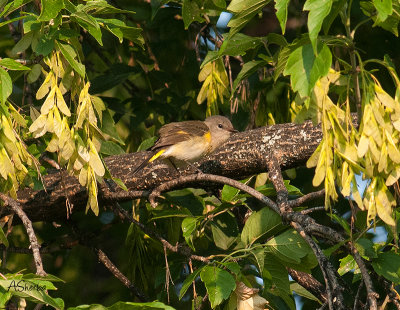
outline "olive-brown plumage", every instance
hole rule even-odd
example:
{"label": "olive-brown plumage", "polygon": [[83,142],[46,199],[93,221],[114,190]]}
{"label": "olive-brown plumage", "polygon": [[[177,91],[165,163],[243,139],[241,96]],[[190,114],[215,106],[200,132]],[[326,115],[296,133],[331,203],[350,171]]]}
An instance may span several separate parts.
{"label": "olive-brown plumage", "polygon": [[212,152],[226,141],[236,131],[228,118],[221,116],[212,116],[203,121],[193,121],[175,122],[167,124],[160,128],[159,133],[159,138],[150,149],[152,153],[151,157],[136,168],[135,172],[141,169],[148,163],[152,162],[158,158],[173,158],[187,162],[193,162]]}

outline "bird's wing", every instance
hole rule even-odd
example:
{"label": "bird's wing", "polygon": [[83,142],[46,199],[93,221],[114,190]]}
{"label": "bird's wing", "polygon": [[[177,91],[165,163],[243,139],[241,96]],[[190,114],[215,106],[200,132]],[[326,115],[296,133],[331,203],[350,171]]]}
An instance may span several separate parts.
{"label": "bird's wing", "polygon": [[191,138],[191,137],[202,136],[208,132],[209,130],[208,126],[202,121],[185,121],[183,122],[175,122],[167,124],[160,128],[159,133],[159,138],[151,149],[152,150],[156,150],[173,145],[174,144],[185,141]]}

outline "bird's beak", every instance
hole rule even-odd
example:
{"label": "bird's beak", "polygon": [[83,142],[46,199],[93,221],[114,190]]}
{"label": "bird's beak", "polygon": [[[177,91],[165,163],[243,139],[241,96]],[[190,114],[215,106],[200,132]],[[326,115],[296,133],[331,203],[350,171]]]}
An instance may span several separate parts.
{"label": "bird's beak", "polygon": [[237,133],[239,131],[233,128],[228,130],[230,131],[229,132],[233,133]]}

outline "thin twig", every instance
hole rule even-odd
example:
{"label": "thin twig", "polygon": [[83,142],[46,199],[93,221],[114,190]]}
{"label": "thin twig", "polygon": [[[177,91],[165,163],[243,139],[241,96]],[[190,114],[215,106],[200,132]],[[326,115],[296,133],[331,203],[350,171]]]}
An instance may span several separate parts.
{"label": "thin twig", "polygon": [[114,202],[112,205],[112,207],[118,210],[118,211],[124,218],[137,226],[145,233],[149,236],[161,242],[163,246],[164,246],[169,250],[174,253],[178,253],[189,258],[190,259],[205,262],[205,263],[209,262],[209,258],[201,256],[191,254],[191,250],[188,247],[178,244],[174,246],[156,232],[150,229],[143,224],[134,219],[128,212],[121,207],[118,203]]}
{"label": "thin twig", "polygon": [[361,291],[364,284],[364,282],[362,281],[360,281],[359,287],[358,287],[356,295],[354,301],[353,310],[356,310],[360,308],[357,307],[360,302],[360,299],[359,301]]}
{"label": "thin twig", "polygon": [[111,261],[108,257],[102,250],[97,248],[93,248],[98,257],[100,262],[119,280],[137,297],[142,301],[145,302],[149,300],[149,298],[142,292],[123,274]]}
{"label": "thin twig", "polygon": [[106,200],[103,196],[102,198],[103,200],[108,201],[113,201],[117,200],[121,201],[126,200],[130,200],[140,198],[144,198],[149,196],[150,192],[151,191],[147,191],[143,190],[145,191],[122,191],[110,193],[107,194],[107,198]]}
{"label": "thin twig", "polygon": [[149,196],[149,200],[152,206],[155,207],[157,206],[155,199],[160,196],[162,192],[170,190],[176,187],[181,186],[188,183],[193,183],[205,181],[210,182],[229,185],[236,188],[241,190],[249,194],[263,203],[279,214],[279,209],[275,202],[249,186],[240,182],[226,177],[215,175],[209,174],[199,173],[194,175],[181,176],[175,179],[166,182],[155,188]]}
{"label": "thin twig", "polygon": [[41,276],[45,276],[48,274],[44,270],[42,260],[40,254],[40,247],[33,229],[32,223],[26,214],[22,209],[19,203],[15,200],[0,192],[0,199],[3,200],[5,205],[10,207],[12,211],[14,211],[21,220],[26,230],[30,243],[32,250],[33,255],[36,268],[36,274]]}
{"label": "thin twig", "polygon": [[304,204],[310,202],[308,201],[315,200],[321,198],[325,196],[325,190],[323,189],[321,190],[316,192],[312,192],[305,195],[289,202],[289,206],[293,208],[296,207],[298,207]]}
{"label": "thin twig", "polygon": [[318,211],[326,210],[325,209],[325,207],[323,206],[318,206],[320,207],[315,207],[303,210],[300,211],[300,213],[304,215]]}
{"label": "thin twig", "polygon": [[379,298],[379,295],[374,289],[372,281],[366,266],[361,256],[358,251],[354,245],[350,240],[347,244],[348,249],[349,249],[351,254],[356,262],[359,268],[363,278],[364,283],[366,287],[367,292],[367,296],[370,310],[377,310],[377,298]]}
{"label": "thin twig", "polygon": [[70,221],[69,224],[71,227],[72,231],[77,239],[79,240],[79,244],[83,245],[89,248],[94,251],[98,258],[101,263],[119,280],[138,298],[142,301],[147,301],[150,299],[146,295],[127,278],[111,261],[105,253],[100,249],[91,245],[91,243],[95,235],[91,234],[86,234],[82,233],[78,227],[74,223]]}

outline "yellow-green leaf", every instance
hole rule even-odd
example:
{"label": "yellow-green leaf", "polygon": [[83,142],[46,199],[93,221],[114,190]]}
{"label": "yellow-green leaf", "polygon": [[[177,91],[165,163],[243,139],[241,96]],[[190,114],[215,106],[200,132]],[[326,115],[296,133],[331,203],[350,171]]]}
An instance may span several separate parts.
{"label": "yellow-green leaf", "polygon": [[82,186],[86,186],[87,185],[88,171],[85,167],[83,167],[80,169],[79,178],[79,182]]}
{"label": "yellow-green leaf", "polygon": [[13,165],[6,151],[3,147],[1,147],[0,152],[0,174],[6,181],[7,179],[9,174],[13,174],[15,173]]}
{"label": "yellow-green leaf", "polygon": [[40,115],[32,124],[29,129],[30,132],[34,133],[34,137],[36,138],[41,136],[46,133],[46,129],[47,117],[44,115]]}
{"label": "yellow-green leaf", "polygon": [[321,149],[324,147],[325,141],[324,139],[318,146],[317,148],[308,160],[306,164],[307,168],[311,168],[316,166],[318,163],[321,152]]}
{"label": "yellow-green leaf", "polygon": [[378,167],[378,171],[381,172],[385,169],[386,169],[388,162],[387,164],[387,159],[388,155],[387,152],[386,141],[384,141],[382,145],[381,150]]}
{"label": "yellow-green leaf", "polygon": [[387,186],[391,186],[392,185],[399,179],[400,175],[400,166],[398,165],[393,169],[392,170],[387,178],[385,183]]}
{"label": "yellow-green leaf", "polygon": [[46,116],[53,107],[55,102],[55,97],[56,87],[53,87],[50,91],[46,99],[41,108],[41,114]]}
{"label": "yellow-green leaf", "polygon": [[16,142],[16,138],[13,130],[11,127],[10,123],[6,116],[3,114],[2,113],[1,122],[2,120],[1,124],[4,135],[11,141],[14,142]]}
{"label": "yellow-green leaf", "polygon": [[321,152],[318,162],[313,180],[313,186],[318,186],[321,184],[325,177],[326,171],[326,154],[325,147]]}
{"label": "yellow-green leaf", "polygon": [[53,76],[53,73],[51,72],[49,72],[46,77],[44,81],[36,93],[36,99],[40,100],[40,99],[44,98],[49,91],[51,84],[51,82],[50,81]]}
{"label": "yellow-green leaf", "polygon": [[368,150],[369,142],[369,141],[368,137],[363,134],[362,135],[359,142],[357,149],[357,154],[359,158],[362,158]]}
{"label": "yellow-green leaf", "polygon": [[375,90],[376,96],[382,104],[389,108],[394,109],[395,109],[396,105],[396,103],[393,98],[384,91],[379,85],[375,84]]}
{"label": "yellow-green leaf", "polygon": [[91,141],[89,139],[89,147],[90,145],[89,156],[90,154],[89,164],[95,173],[99,176],[103,176],[105,172],[105,169],[103,164],[97,152],[95,147]]}
{"label": "yellow-green leaf", "polygon": [[67,116],[71,116],[70,110],[66,104],[62,94],[59,88],[57,86],[56,88],[57,106],[63,114]]}

